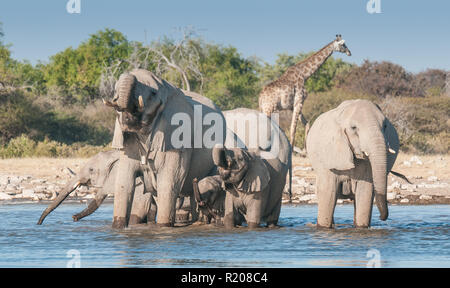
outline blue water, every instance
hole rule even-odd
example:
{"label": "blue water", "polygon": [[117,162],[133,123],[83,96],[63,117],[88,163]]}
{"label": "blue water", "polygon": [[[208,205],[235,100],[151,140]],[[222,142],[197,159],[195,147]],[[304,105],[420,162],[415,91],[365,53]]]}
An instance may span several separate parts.
{"label": "blue water", "polygon": [[[352,229],[353,205],[338,205],[335,215],[336,230],[318,230],[307,223],[315,223],[317,207],[312,205],[292,206],[283,206],[280,220],[281,228],[250,231],[244,228],[237,228],[231,231],[207,225],[184,227],[150,229],[143,227],[118,231],[111,229],[112,204],[105,204],[94,214],[78,222],[72,222],[71,215],[85,208],[85,204],[64,204],[48,216],[42,227],[35,224],[47,204],[0,204],[0,267],[65,267],[69,264],[77,263],[82,267],[365,267],[369,261],[379,259],[380,267],[450,267],[450,206],[443,205],[421,206],[390,206],[390,219],[385,222],[378,220],[378,214],[375,208],[371,230]],[[378,253],[379,257],[367,256],[369,249]],[[68,255],[72,249],[76,250],[74,254]]]}

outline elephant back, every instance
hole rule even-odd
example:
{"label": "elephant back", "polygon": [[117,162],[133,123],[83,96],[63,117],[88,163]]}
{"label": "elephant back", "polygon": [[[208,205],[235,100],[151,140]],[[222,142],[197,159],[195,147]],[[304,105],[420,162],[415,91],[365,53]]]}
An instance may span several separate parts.
{"label": "elephant back", "polygon": [[[253,150],[256,149],[265,158],[276,158],[282,163],[289,166],[291,159],[291,146],[285,134],[276,122],[258,111],[246,108],[238,108],[232,110],[224,111],[223,113],[225,117],[228,130],[232,132],[232,133],[228,132],[225,146],[231,148],[231,146],[239,143],[243,143],[247,149]],[[236,139],[228,139],[234,133]]]}

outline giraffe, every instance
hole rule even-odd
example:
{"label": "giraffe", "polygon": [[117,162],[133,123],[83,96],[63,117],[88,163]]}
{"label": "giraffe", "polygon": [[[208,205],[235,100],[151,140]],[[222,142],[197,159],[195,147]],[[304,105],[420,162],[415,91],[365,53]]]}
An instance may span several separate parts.
{"label": "giraffe", "polygon": [[268,116],[271,117],[272,112],[283,110],[293,110],[290,128],[290,140],[292,147],[294,147],[295,133],[299,116],[304,126],[308,123],[302,114],[303,104],[307,96],[306,90],[304,86],[306,80],[331,56],[334,51],[345,53],[349,56],[352,54],[339,33],[335,39],[320,50],[307,58],[291,66],[277,79],[265,86],[260,93],[259,98],[259,109]]}

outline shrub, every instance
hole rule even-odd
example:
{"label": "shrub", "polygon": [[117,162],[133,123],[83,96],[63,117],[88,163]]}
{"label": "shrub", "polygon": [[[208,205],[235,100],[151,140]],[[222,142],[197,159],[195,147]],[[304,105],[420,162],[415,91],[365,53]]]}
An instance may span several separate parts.
{"label": "shrub", "polygon": [[69,145],[46,139],[43,141],[37,142],[29,138],[25,135],[22,135],[13,139],[6,145],[0,148],[0,158],[36,157],[63,157],[61,158],[76,157],[87,158],[92,156],[101,151],[109,150],[111,148],[104,146],[94,146],[83,143],[76,143]]}
{"label": "shrub", "polygon": [[371,62],[367,60],[360,66],[356,66],[346,72],[339,74],[336,78],[336,85],[341,88],[358,93],[372,94],[382,98],[389,96],[423,97],[425,94],[423,88],[416,82],[413,74],[408,72],[402,67],[387,61],[379,62]]}

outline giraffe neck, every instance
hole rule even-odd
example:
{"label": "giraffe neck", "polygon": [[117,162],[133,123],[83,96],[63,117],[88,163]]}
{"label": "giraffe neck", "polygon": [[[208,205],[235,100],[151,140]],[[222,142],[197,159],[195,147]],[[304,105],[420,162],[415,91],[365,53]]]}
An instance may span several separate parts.
{"label": "giraffe neck", "polygon": [[[334,50],[334,41],[333,41],[325,46],[320,50],[299,63],[295,64],[295,70],[299,71],[300,75],[305,81],[324,63],[332,54]],[[293,73],[296,74],[298,73]]]}

